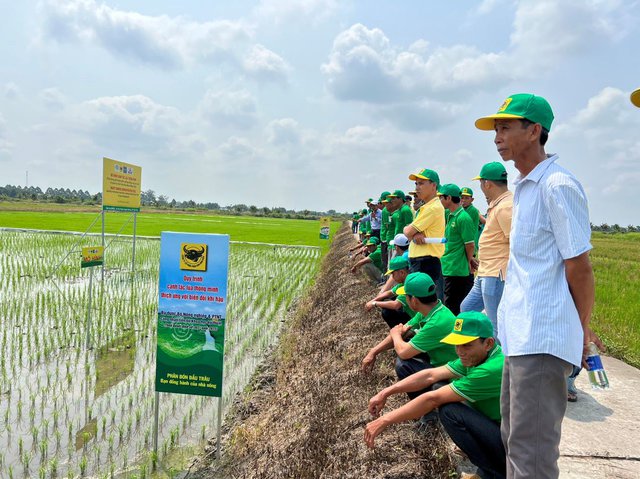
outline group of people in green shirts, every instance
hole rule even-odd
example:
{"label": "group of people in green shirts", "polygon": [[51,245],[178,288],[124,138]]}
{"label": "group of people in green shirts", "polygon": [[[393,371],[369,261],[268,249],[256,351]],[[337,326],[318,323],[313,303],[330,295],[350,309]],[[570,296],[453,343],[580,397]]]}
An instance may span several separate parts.
{"label": "group of people in green shirts", "polygon": [[[366,310],[379,309],[390,330],[385,338],[370,348],[362,361],[362,372],[372,372],[379,354],[393,350],[396,356],[395,365],[398,382],[384,389],[371,398],[367,409],[376,418],[366,425],[364,438],[367,445],[373,448],[375,438],[390,425],[417,418],[424,423],[438,419],[453,441],[477,468],[476,474],[465,477],[502,478],[506,475],[505,452],[500,435],[500,400],[503,354],[496,340],[492,321],[483,313],[475,311],[460,312],[460,304],[472,287],[477,266],[476,252],[484,218],[473,205],[473,191],[469,187],[460,188],[453,184],[441,184],[436,171],[424,169],[408,177],[416,182],[416,190],[405,195],[403,191],[383,192],[378,201],[368,198],[367,209],[353,215],[353,233],[358,234],[359,242],[350,252],[353,272],[362,269],[381,286],[379,293],[364,306]],[[381,416],[388,396],[406,393],[409,400],[404,406]]]}

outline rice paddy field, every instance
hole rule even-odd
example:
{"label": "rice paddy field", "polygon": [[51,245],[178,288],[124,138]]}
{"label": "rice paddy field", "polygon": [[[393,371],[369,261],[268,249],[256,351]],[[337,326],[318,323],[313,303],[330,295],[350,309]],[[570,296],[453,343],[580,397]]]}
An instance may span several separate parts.
{"label": "rice paddy field", "polygon": [[[92,302],[89,308],[89,268],[80,269],[80,247],[100,244],[100,237],[41,232],[0,230],[0,455],[0,478],[106,477],[153,477],[171,477],[177,453],[215,435],[217,399],[165,393],[160,395],[158,456],[152,453],[157,312],[159,239],[137,238],[134,272],[131,265],[132,240],[125,236],[107,236],[105,279],[96,267],[92,281]],[[279,332],[283,319],[315,277],[324,248],[295,245],[313,237],[312,245],[318,245],[319,222],[310,220],[307,231],[286,220],[265,221],[262,230],[253,218],[225,219],[229,229],[237,228],[231,243],[223,390],[223,415],[237,392],[241,391]],[[178,231],[223,232],[224,226],[199,216],[196,221],[156,215],[149,223],[139,216],[138,233],[153,234],[158,228]],[[80,230],[91,223],[75,212],[59,224],[50,218],[37,219],[22,227]],[[126,215],[109,214],[113,232]],[[266,238],[292,245],[258,244]],[[15,226],[2,211],[0,224]],[[232,242],[240,238],[258,243]]]}

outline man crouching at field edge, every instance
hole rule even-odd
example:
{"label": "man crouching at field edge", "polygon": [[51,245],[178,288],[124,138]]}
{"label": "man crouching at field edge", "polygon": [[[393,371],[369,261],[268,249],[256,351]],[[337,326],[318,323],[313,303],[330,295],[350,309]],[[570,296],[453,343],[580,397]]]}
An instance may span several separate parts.
{"label": "man crouching at field edge", "polygon": [[[465,312],[458,315],[452,333],[442,339],[443,343],[455,345],[459,358],[441,367],[420,371],[381,391],[369,401],[368,411],[377,418],[366,426],[364,436],[367,446],[373,448],[375,438],[391,424],[419,418],[438,408],[441,423],[453,441],[469,458],[478,469],[477,474],[479,478],[504,478],[506,474],[506,459],[500,433],[500,401],[502,370],[504,358],[501,348],[494,340],[492,323],[487,316],[478,312]],[[395,394],[423,390],[436,382],[452,380],[450,384],[422,394],[401,407],[385,415],[378,417],[385,405],[387,398]]]}

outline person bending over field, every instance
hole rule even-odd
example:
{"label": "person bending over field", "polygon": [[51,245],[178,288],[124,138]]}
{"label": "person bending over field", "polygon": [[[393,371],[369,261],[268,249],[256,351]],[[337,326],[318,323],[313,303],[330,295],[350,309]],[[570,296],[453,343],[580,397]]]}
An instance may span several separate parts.
{"label": "person bending over field", "polygon": [[[442,339],[443,343],[454,345],[458,358],[440,367],[421,371],[381,391],[370,399],[368,409],[371,415],[377,418],[366,425],[364,439],[368,447],[373,448],[376,437],[393,424],[419,418],[437,409],[441,424],[454,442],[477,468],[477,478],[506,478],[506,456],[500,433],[500,404],[501,382],[504,357],[500,346],[495,343],[491,321],[484,314],[477,312],[466,312],[459,315],[450,334]],[[401,407],[384,415],[380,416],[388,398],[395,394],[423,391],[436,383],[449,380],[450,384],[426,392],[416,397]]]}
{"label": "person bending over field", "polygon": [[386,273],[395,284],[392,289],[382,292],[365,304],[365,310],[370,311],[375,307],[379,308],[383,319],[390,328],[408,322],[416,313],[408,305],[402,286],[409,272],[407,259],[400,257],[394,257],[389,264],[389,269]]}
{"label": "person bending over field", "polygon": [[[408,306],[418,313],[405,325],[398,325],[391,329],[389,335],[369,351],[362,362],[361,368],[363,372],[368,373],[373,368],[377,355],[382,352],[393,348],[397,355],[395,368],[397,376],[401,380],[419,371],[426,369],[443,365],[456,358],[455,348],[440,341],[452,330],[456,318],[437,298],[435,292],[435,285],[429,276],[424,273],[412,273],[407,276],[404,285],[404,291],[406,295]],[[409,397],[415,397],[419,393],[411,392]]]}

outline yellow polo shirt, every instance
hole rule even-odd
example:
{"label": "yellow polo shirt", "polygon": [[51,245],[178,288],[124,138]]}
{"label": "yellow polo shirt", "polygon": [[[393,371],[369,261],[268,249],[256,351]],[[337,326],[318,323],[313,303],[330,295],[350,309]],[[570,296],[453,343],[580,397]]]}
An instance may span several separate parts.
{"label": "yellow polo shirt", "polygon": [[480,237],[478,259],[479,261],[478,276],[505,278],[509,254],[509,238],[512,218],[513,200],[513,192],[507,191],[494,200],[489,205],[485,227]]}
{"label": "yellow polo shirt", "polygon": [[[414,221],[410,224],[417,232],[422,233],[428,238],[440,238],[444,237],[445,229],[445,221],[444,208],[437,196],[427,203],[421,206],[417,212]],[[417,244],[411,241],[409,247],[409,258],[416,258],[424,256],[432,256],[440,258],[444,254],[445,244]]]}

